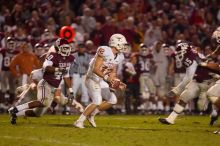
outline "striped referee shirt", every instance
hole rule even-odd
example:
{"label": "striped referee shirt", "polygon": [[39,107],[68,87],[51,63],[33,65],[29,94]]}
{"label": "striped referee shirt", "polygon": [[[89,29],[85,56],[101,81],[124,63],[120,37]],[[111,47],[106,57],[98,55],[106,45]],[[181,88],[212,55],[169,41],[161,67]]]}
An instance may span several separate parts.
{"label": "striped referee shirt", "polygon": [[91,55],[85,52],[83,53],[81,53],[77,52],[73,54],[75,58],[74,64],[73,62],[70,68],[70,75],[74,74],[78,74],[82,75],[86,74],[89,66],[90,58],[91,60]]}

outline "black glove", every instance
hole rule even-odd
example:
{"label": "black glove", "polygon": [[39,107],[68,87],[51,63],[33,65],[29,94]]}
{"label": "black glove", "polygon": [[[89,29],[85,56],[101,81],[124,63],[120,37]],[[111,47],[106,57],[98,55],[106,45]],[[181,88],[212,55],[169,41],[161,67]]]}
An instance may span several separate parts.
{"label": "black glove", "polygon": [[166,97],[171,98],[173,98],[177,96],[172,90],[168,92],[166,96]]}

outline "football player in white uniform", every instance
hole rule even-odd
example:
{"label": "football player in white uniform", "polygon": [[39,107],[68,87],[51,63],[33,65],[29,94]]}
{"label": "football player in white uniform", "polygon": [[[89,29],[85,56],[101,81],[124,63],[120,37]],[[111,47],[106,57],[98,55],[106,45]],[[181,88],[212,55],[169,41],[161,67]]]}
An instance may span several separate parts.
{"label": "football player in white uniform", "polygon": [[[75,127],[80,128],[84,128],[84,122],[87,118],[89,122],[93,127],[96,127],[96,124],[94,120],[94,116],[100,111],[103,111],[109,108],[113,105],[117,103],[117,99],[114,90],[120,89],[123,90],[126,88],[126,85],[119,80],[116,75],[116,70],[118,65],[124,58],[123,52],[126,52],[127,48],[127,43],[126,39],[123,35],[119,34],[115,34],[110,37],[109,44],[109,46],[100,46],[97,50],[95,57],[91,60],[86,79],[86,84],[90,98],[92,99],[92,103],[87,106],[85,110],[77,120],[74,124]],[[102,89],[107,87],[103,87],[103,80],[108,83],[109,87],[108,93],[104,94],[109,96],[108,100],[106,101],[102,101],[102,94],[103,90]]]}

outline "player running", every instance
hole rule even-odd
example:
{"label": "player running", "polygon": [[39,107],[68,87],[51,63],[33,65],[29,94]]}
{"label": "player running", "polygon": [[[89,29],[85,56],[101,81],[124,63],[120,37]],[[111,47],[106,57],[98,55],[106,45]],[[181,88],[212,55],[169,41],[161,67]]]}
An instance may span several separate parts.
{"label": "player running", "polygon": [[[84,121],[87,119],[93,127],[96,127],[96,124],[94,120],[94,116],[100,111],[102,111],[106,110],[111,107],[118,102],[114,91],[115,90],[119,89],[124,90],[126,87],[126,85],[120,81],[117,77],[116,73],[116,69],[119,63],[123,61],[124,57],[123,52],[127,52],[127,43],[126,39],[123,35],[119,34],[115,34],[110,37],[109,44],[109,46],[100,46],[97,50],[95,57],[91,60],[89,68],[86,79],[86,84],[90,98],[92,99],[92,103],[87,106],[85,110],[77,120],[74,124],[75,127],[80,128],[84,128]],[[107,101],[102,101],[102,97],[104,97],[106,96],[108,97]],[[106,89],[107,88],[109,90],[103,90],[104,88]],[[105,84],[108,83],[108,85]]]}
{"label": "player running", "polygon": [[[72,102],[73,98],[73,92],[69,75],[69,70],[70,66],[74,59],[74,57],[70,54],[71,52],[71,48],[67,40],[63,39],[57,39],[56,44],[58,48],[58,52],[51,52],[46,58],[46,59],[43,64],[43,79],[38,83],[37,88],[37,100],[30,101],[30,102],[19,105],[15,107],[9,108],[9,112],[11,116],[11,124],[16,124],[17,115],[18,116],[30,116],[37,113],[40,114],[45,113],[42,111],[46,111],[49,108],[51,104],[54,99],[54,94],[55,90],[59,87],[61,81],[64,80],[68,88],[68,99],[61,100],[61,102]],[[36,108],[36,110],[33,114],[33,108]],[[60,96],[63,97],[65,96]]]}

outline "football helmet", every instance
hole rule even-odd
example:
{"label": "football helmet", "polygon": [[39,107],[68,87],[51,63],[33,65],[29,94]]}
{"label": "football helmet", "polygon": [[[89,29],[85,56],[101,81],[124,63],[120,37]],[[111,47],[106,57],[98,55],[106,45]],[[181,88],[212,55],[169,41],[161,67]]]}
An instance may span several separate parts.
{"label": "football helmet", "polygon": [[69,56],[71,52],[71,47],[69,43],[66,39],[62,38],[58,38],[55,43],[55,48],[57,49],[59,54],[65,57],[65,56]]}
{"label": "football helmet", "polygon": [[149,54],[149,49],[145,44],[141,43],[140,46],[140,51],[141,55],[145,56]]}
{"label": "football helmet", "polygon": [[16,47],[16,41],[14,37],[7,37],[6,39],[6,43],[7,49],[12,50],[14,50]]}
{"label": "football helmet", "polygon": [[212,39],[215,40],[216,43],[219,44],[220,44],[220,28],[218,28],[213,32],[212,37]]}
{"label": "football helmet", "polygon": [[109,42],[109,46],[111,47],[115,47],[118,51],[123,53],[127,52],[127,51],[129,47],[129,46],[125,37],[121,34],[113,34],[110,38]]}
{"label": "football helmet", "polygon": [[34,50],[37,56],[39,56],[43,54],[44,53],[43,44],[39,43],[37,43],[36,45],[35,43]]}
{"label": "football helmet", "polygon": [[188,50],[189,50],[191,49],[191,45],[190,47],[189,43],[186,42],[181,40],[178,40],[176,44],[176,59],[180,61],[182,61],[184,57],[184,54],[186,54]]}

